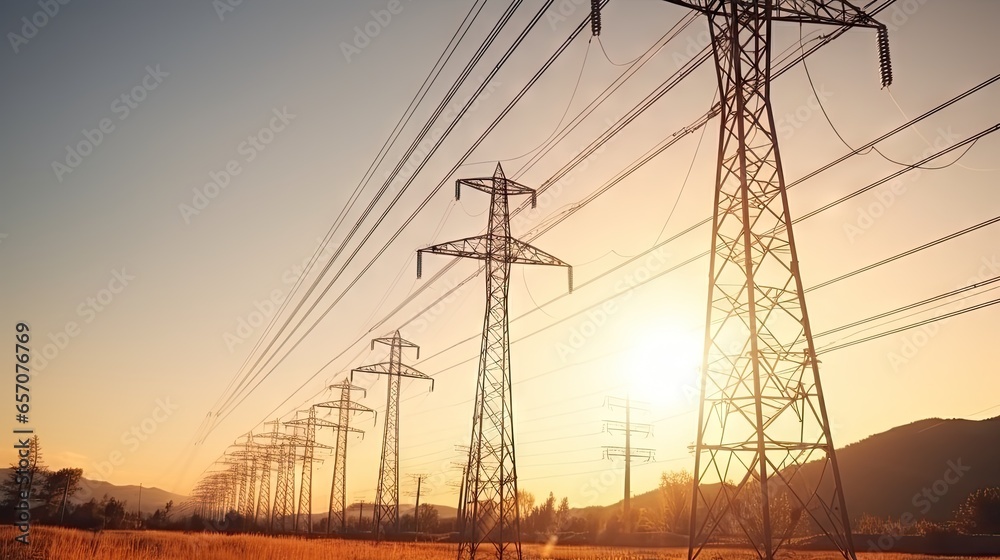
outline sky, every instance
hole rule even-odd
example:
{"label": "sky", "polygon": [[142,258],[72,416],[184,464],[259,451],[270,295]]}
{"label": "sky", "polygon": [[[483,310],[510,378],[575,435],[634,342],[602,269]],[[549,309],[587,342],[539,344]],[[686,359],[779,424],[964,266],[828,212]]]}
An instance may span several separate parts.
{"label": "sky", "polygon": [[[434,384],[404,381],[401,402],[400,455],[405,501],[414,486],[407,474],[428,474],[421,500],[453,505],[457,500],[457,445],[467,445],[484,304],[482,276],[427,312],[417,314],[477,268],[473,261],[461,262],[382,325],[374,325],[449,262],[445,257],[425,256],[423,279],[415,279],[415,249],[476,234],[485,226],[488,199],[473,191],[452,201],[453,180],[490,175],[499,160],[510,178],[537,188],[704,45],[706,21],[699,19],[663,48],[605,103],[533,165],[532,154],[686,13],[659,0],[612,0],[604,12],[600,42],[582,33],[455,173],[448,171],[587,13],[585,2],[557,1],[493,79],[485,80],[507,47],[542,3],[525,2],[430,131],[441,134],[458,108],[485,82],[487,87],[439,149],[404,189],[421,157],[410,160],[375,208],[379,215],[396,195],[401,197],[310,317],[324,311],[383,246],[387,250],[303,340],[205,435],[205,424],[472,4],[469,1],[4,2],[0,16],[7,44],[1,49],[0,313],[8,330],[21,320],[31,325],[30,427],[40,436],[50,468],[83,467],[86,477],[188,493],[223,451],[249,431],[261,432],[263,422],[334,397],[326,388],[353,367],[383,361],[386,352],[367,341],[395,330],[421,346],[421,356],[405,354]],[[622,420],[623,410],[608,405],[628,393],[646,407],[633,415],[653,425],[652,434],[632,444],[655,450],[655,462],[635,464],[632,489],[639,492],[654,488],[661,471],[693,468],[697,375],[707,292],[708,260],[693,262],[633,290],[635,284],[710,247],[710,230],[701,228],[551,304],[537,308],[566,292],[565,270],[515,266],[509,296],[519,485],[536,495],[568,496],[572,506],[610,504],[621,498],[622,464],[602,458],[602,445],[622,445],[622,438],[604,431],[604,420]],[[801,65],[774,81],[773,104],[786,176],[790,182],[992,76],[1000,41],[991,24],[1000,18],[1000,4],[987,0],[900,0],[882,15],[891,26],[894,85],[880,90],[875,33],[852,30],[808,58],[815,94]],[[936,416],[980,419],[996,415],[998,376],[992,375],[998,310],[995,306],[822,355],[821,372],[835,442],[839,447],[901,424]],[[808,287],[994,217],[999,206],[996,136],[981,138],[958,163],[935,170],[914,171],[795,226],[804,286]],[[711,214],[719,120],[681,140],[533,244],[573,265],[578,286]],[[815,333],[1000,274],[996,225],[809,293],[806,300]],[[540,198],[536,212],[513,222],[513,235],[523,235],[593,192],[654,145],[690,124],[712,105],[716,82],[712,67],[700,68]],[[909,163],[997,124],[996,84],[878,145],[886,157]],[[345,219],[333,245],[340,244],[505,6],[488,4]],[[876,153],[859,155],[805,182],[789,193],[795,218],[900,169]],[[355,378],[368,389],[360,402],[380,412],[352,420],[366,435],[349,439],[348,497],[370,501],[374,494],[386,397],[386,380]],[[818,349],[995,298],[993,291],[861,331],[816,338]],[[775,53],[798,48],[799,30],[794,24],[775,25]],[[327,501],[333,457],[316,466],[314,503]],[[426,206],[396,241],[388,238],[432,192]],[[347,246],[349,254],[372,225],[374,214]],[[960,151],[927,165],[941,168]],[[586,309],[610,297],[602,312]]]}

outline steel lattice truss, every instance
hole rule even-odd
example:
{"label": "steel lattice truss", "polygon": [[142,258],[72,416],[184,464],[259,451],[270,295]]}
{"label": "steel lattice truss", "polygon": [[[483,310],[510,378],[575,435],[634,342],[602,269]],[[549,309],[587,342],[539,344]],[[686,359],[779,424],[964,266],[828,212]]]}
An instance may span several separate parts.
{"label": "steel lattice truss", "polygon": [[[466,480],[463,492],[463,510],[458,558],[465,559],[484,558],[479,548],[485,544],[494,558],[521,558],[521,551],[512,409],[508,303],[511,264],[570,266],[557,258],[510,236],[509,196],[530,195],[534,204],[536,191],[506,178],[499,163],[492,177],[460,180],[456,182],[456,200],[463,184],[491,195],[488,230],[484,235],[432,246],[418,251],[418,278],[422,271],[422,252],[485,260],[487,303],[485,314]],[[572,271],[570,267],[570,290],[572,286]]]}
{"label": "steel lattice truss", "polygon": [[372,409],[351,400],[351,391],[366,391],[362,388],[351,384],[346,379],[333,385],[329,389],[340,389],[340,396],[339,400],[319,403],[312,406],[338,410],[338,423],[324,423],[324,427],[332,427],[337,431],[334,455],[334,471],[331,484],[331,492],[327,522],[327,533],[332,533],[335,527],[341,532],[346,531],[346,518],[345,514],[347,502],[346,486],[347,438],[350,432],[358,433],[363,435],[363,431],[349,426],[352,414],[360,412],[374,413]]}
{"label": "steel lattice truss", "polygon": [[[708,15],[722,103],[705,353],[697,439],[689,558],[696,558],[710,542],[741,540],[753,547],[759,557],[770,559],[792,537],[807,533],[825,535],[847,559],[855,557],[847,512],[805,306],[769,94],[771,22],[779,21],[879,28],[880,49],[888,43],[883,26],[844,0],[665,0]],[[820,463],[806,475],[800,467],[811,460]],[[883,62],[883,85],[888,81],[887,45]]]}
{"label": "steel lattice truss", "polygon": [[277,429],[281,424],[277,421],[265,423],[265,427],[269,425],[275,426],[273,431],[255,435],[255,437],[267,438],[267,443],[258,445],[263,451],[263,456],[260,462],[261,471],[259,493],[256,512],[254,516],[254,523],[260,522],[265,523],[269,532],[274,530],[272,511],[271,495],[272,465],[276,464],[280,449],[280,440],[282,433]]}
{"label": "steel lattice truss", "polygon": [[316,427],[332,427],[336,425],[317,418],[315,407],[311,407],[305,411],[300,411],[306,413],[306,418],[293,420],[285,423],[285,425],[300,428],[304,431],[302,446],[302,469],[300,479],[300,488],[298,506],[293,523],[293,531],[299,531],[300,522],[304,520],[306,525],[305,531],[311,533],[312,529],[311,517],[312,511],[312,479],[316,448],[325,449],[334,449],[329,446],[316,442]]}
{"label": "steel lattice truss", "polygon": [[392,336],[372,339],[372,349],[378,342],[390,346],[389,361],[355,368],[351,372],[352,380],[355,373],[367,373],[387,376],[388,380],[382,451],[374,511],[373,534],[378,541],[388,524],[395,532],[399,533],[399,410],[400,382],[402,377],[430,380],[433,392],[434,380],[413,368],[402,363],[402,351],[403,347],[416,349],[419,360],[419,346],[402,338],[398,330]]}

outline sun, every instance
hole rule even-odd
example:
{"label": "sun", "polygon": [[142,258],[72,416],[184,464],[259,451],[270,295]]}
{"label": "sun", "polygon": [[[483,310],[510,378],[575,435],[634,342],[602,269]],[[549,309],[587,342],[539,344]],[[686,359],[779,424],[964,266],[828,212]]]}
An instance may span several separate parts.
{"label": "sun", "polygon": [[670,327],[658,327],[647,331],[632,340],[625,365],[627,369],[625,376],[628,392],[633,399],[645,401],[655,408],[674,408],[696,400],[700,390],[699,377],[703,353],[703,341],[700,331]]}

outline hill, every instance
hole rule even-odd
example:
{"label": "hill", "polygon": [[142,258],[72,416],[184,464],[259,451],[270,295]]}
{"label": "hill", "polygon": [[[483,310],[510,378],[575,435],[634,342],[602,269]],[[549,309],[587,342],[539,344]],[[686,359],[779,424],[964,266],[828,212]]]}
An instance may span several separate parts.
{"label": "hill", "polygon": [[[82,489],[69,498],[70,503],[79,504],[94,498],[100,501],[104,495],[127,503],[129,511],[134,511],[139,502],[139,486],[135,485],[118,486],[104,481],[100,481],[82,478]],[[152,514],[157,508],[163,508],[167,501],[173,501],[177,507],[189,497],[157,488],[143,486],[141,496],[141,508],[143,513]],[[5,479],[9,476],[10,468],[0,469],[0,475]]]}
{"label": "hill", "polygon": [[[972,491],[985,486],[1000,486],[1000,417],[978,421],[961,419],[927,419],[894,428],[840,448],[837,454],[849,512],[854,519],[865,513],[880,517],[890,516],[896,518],[907,512],[932,521],[950,520],[961,501]],[[633,507],[643,507],[657,512],[660,506],[658,491],[654,490],[633,497]],[[815,477],[822,464],[814,462],[805,465],[803,474]],[[620,502],[606,508],[620,508]]]}

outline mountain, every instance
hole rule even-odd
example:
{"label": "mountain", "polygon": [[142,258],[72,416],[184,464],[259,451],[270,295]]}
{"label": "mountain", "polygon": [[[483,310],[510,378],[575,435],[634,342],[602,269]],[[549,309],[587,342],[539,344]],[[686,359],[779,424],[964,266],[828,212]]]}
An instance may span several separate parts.
{"label": "mountain", "polygon": [[[128,510],[133,512],[138,504],[144,514],[151,514],[157,509],[162,509],[167,501],[173,501],[175,507],[188,500],[187,496],[174,493],[154,487],[142,487],[140,504],[139,499],[139,486],[133,485],[118,486],[104,481],[100,481],[83,478],[81,483],[82,489],[68,498],[71,504],[80,504],[93,498],[99,501],[106,495],[117,500],[126,501]],[[0,475],[5,479],[9,476],[11,468],[0,469]]]}
{"label": "mountain", "polygon": [[[837,453],[848,509],[854,519],[865,513],[880,517],[899,517],[905,513],[935,521],[944,521],[952,518],[956,509],[969,493],[979,488],[1000,485],[1000,417],[985,420],[945,419],[932,418],[897,427],[840,448]],[[657,511],[660,506],[658,491],[654,490],[633,497],[633,508],[642,507]],[[818,462],[804,464],[802,475],[815,480],[822,465]],[[607,508],[620,508],[620,503]]]}
{"label": "mountain", "polygon": [[[928,419],[895,428],[846,446],[837,453],[849,510],[854,518],[863,513],[879,516],[897,517],[907,512],[936,522],[951,519],[956,509],[969,493],[979,488],[1000,485],[1000,417],[978,421],[959,419]],[[812,463],[803,468],[818,470],[820,464]]]}

